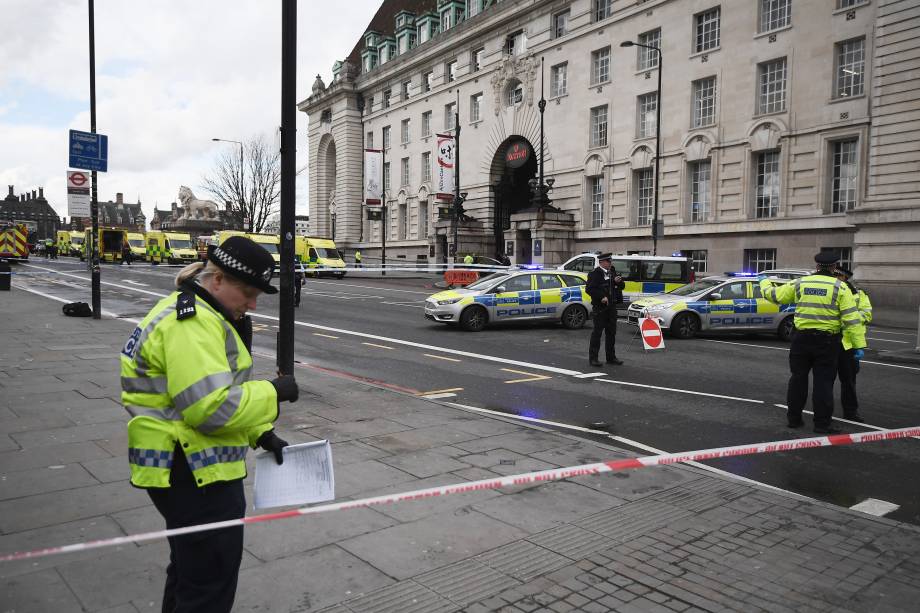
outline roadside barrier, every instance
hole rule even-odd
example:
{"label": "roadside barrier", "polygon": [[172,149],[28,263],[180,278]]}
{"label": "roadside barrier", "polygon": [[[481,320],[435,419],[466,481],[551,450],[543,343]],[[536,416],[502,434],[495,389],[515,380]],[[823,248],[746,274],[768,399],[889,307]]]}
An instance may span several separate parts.
{"label": "roadside barrier", "polygon": [[387,495],[302,508],[180,528],[157,531],[22,552],[0,555],[0,562],[16,561],[154,540],[235,526],[273,521],[320,513],[406,502],[485,490],[528,485],[584,476],[593,476],[609,472],[694,461],[696,462],[730,457],[884,441],[920,436],[920,426],[906,428],[785,440],[624,459],[525,473]]}

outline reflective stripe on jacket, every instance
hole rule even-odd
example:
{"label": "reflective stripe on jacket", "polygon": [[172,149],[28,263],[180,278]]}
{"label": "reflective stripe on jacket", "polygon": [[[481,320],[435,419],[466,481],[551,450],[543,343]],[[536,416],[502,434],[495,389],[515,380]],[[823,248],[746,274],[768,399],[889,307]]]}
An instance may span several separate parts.
{"label": "reflective stripe on jacket", "polygon": [[801,330],[816,330],[843,334],[843,346],[847,349],[866,347],[864,328],[852,293],[846,284],[831,276],[818,274],[814,274],[800,278],[788,283],[777,285],[766,279],[760,282],[762,294],[767,300],[779,304],[795,303],[795,328]]}
{"label": "reflective stripe on jacket", "polygon": [[180,444],[199,487],[215,482],[236,480],[246,476],[245,457],[248,447],[254,448],[260,435],[271,428],[278,415],[277,393],[269,380],[250,381],[253,361],[240,336],[226,318],[203,300],[197,299],[195,316],[177,320],[176,303],[179,292],[175,292],[159,302],[142,321],[125,344],[121,356],[122,403],[131,416],[128,426],[129,459],[132,483],[139,487],[168,487],[175,445]]}

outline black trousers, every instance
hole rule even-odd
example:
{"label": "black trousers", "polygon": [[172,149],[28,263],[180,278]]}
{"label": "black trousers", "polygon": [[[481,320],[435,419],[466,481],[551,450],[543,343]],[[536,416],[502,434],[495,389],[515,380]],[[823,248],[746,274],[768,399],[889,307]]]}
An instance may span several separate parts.
{"label": "black trousers", "polygon": [[858,402],[856,392],[856,378],[859,368],[858,361],[854,358],[855,349],[849,350],[841,350],[839,354],[837,368],[837,376],[840,382],[841,388],[841,404],[843,411],[845,417],[855,416],[858,412]]}
{"label": "black trousers", "polygon": [[787,417],[790,423],[800,421],[808,396],[809,372],[813,377],[812,403],[814,415],[813,422],[816,427],[828,427],[831,423],[834,403],[833,396],[833,387],[837,372],[838,356],[842,348],[840,335],[820,334],[810,333],[806,331],[795,331],[791,342],[789,359],[791,374],[787,391]]}
{"label": "black trousers", "polygon": [[294,306],[299,307],[301,300],[301,290],[303,281],[299,278],[295,278],[294,283]]}
{"label": "black trousers", "polygon": [[593,313],[593,328],[590,340],[589,351],[589,358],[593,360],[597,359],[599,354],[600,344],[602,335],[604,336],[605,346],[605,354],[608,361],[616,358],[615,345],[617,314],[615,307],[607,307],[600,309],[595,309]]}
{"label": "black trousers", "polygon": [[[229,613],[234,601],[243,549],[243,526],[234,527],[169,538],[170,555],[162,606],[162,613]],[[149,489],[148,493],[157,509],[166,521],[167,528],[175,528],[210,522],[240,518],[245,515],[245,498],[242,480],[215,483],[201,488],[197,487],[181,450],[176,447],[170,489]]]}

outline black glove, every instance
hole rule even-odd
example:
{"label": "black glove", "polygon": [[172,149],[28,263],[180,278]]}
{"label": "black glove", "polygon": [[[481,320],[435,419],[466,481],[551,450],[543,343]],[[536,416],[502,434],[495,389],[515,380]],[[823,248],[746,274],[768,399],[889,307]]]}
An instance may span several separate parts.
{"label": "black glove", "polygon": [[282,375],[271,381],[276,390],[277,396],[279,402],[285,401],[296,402],[299,396],[299,389],[293,375]]}
{"label": "black glove", "polygon": [[279,465],[283,464],[283,458],[282,449],[288,445],[288,443],[276,435],[272,429],[263,433],[259,438],[257,442],[257,445],[266,451],[272,452],[274,454],[277,464]]}

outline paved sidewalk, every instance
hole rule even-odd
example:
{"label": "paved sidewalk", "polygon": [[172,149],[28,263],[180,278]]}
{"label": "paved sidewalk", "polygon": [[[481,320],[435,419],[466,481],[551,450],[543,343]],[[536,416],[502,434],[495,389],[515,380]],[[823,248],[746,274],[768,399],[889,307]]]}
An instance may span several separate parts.
{"label": "paved sidewalk", "polygon": [[[912,611],[920,597],[920,529],[727,479],[692,467],[670,466],[287,520],[248,527],[235,611],[324,611],[328,613],[494,611]],[[160,529],[164,525],[145,494],[127,483],[125,414],[119,405],[118,352],[134,325],[125,321],[64,318],[57,303],[17,289],[0,297],[0,553]],[[297,375],[304,391],[297,405],[284,407],[277,428],[290,443],[327,438],[333,443],[338,500],[629,456],[615,448],[503,419],[492,418],[303,368]],[[0,565],[0,611],[157,612],[168,553],[164,541]],[[272,360],[257,357],[259,376],[271,376]]]}

